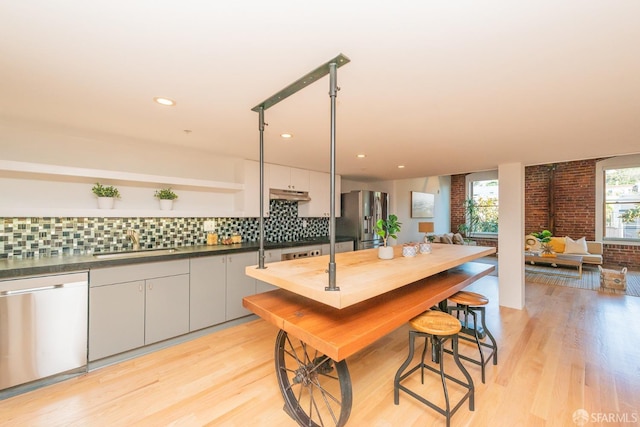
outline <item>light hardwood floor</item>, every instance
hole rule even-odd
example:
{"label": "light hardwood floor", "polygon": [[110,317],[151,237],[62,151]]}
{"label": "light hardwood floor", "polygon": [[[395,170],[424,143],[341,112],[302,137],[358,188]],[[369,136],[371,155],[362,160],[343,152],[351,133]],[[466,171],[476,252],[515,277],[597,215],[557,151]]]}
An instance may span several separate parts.
{"label": "light hardwood floor", "polygon": [[[588,426],[640,425],[640,329],[636,323],[640,320],[640,298],[607,295],[587,290],[532,284],[526,284],[526,310],[499,308],[497,302],[497,278],[490,275],[468,288],[485,294],[492,300],[487,310],[487,322],[499,344],[498,366],[488,365],[487,384],[481,384],[479,367],[467,364],[476,384],[476,411],[470,412],[466,403],[453,417],[452,426],[573,426],[572,415],[577,409],[585,409],[590,416]],[[0,402],[0,426],[293,426],[297,425],[282,411],[283,403],[274,374],[273,353],[276,329],[263,321],[257,320],[167,349],[95,371],[83,376],[8,399]],[[347,360],[353,385],[354,402],[348,426],[444,426],[444,418],[402,393],[399,406],[393,405],[393,376],[406,356],[408,337],[406,325]],[[428,374],[425,385],[433,390],[441,389],[438,377]]]}

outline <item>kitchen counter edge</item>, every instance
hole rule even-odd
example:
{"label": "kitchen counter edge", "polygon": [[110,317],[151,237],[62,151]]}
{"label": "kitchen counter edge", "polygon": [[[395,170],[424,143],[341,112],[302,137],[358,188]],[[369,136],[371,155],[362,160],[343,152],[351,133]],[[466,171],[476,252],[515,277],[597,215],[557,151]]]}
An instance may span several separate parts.
{"label": "kitchen counter edge", "polygon": [[[160,255],[152,255],[151,250],[149,256],[140,256],[128,258],[104,259],[98,259],[93,255],[71,255],[52,257],[44,257],[24,259],[8,259],[0,260],[0,280],[38,275],[64,273],[107,267],[191,258],[247,252],[258,251],[260,246],[258,242],[248,242],[230,245],[216,245],[178,246],[176,252]],[[264,247],[267,250],[328,244],[330,239],[318,239],[278,243],[266,243]],[[336,243],[340,242],[353,241],[351,237],[336,237]]]}

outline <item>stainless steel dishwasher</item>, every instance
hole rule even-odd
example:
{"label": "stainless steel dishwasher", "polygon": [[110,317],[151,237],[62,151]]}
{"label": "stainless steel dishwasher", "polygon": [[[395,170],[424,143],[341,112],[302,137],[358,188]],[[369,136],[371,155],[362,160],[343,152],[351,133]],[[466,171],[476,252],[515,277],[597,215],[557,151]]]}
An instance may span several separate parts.
{"label": "stainless steel dishwasher", "polygon": [[[87,361],[88,311],[88,272],[51,275],[5,280],[0,280],[0,391],[49,377],[86,370]],[[9,393],[9,389],[1,394]]]}

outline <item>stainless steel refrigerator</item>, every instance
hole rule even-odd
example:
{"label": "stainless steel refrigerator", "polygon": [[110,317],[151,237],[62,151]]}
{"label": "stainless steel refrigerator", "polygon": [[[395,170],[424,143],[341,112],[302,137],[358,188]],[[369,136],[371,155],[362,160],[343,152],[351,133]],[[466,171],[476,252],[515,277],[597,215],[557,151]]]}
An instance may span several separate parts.
{"label": "stainless steel refrigerator", "polygon": [[388,215],[389,199],[388,193],[363,190],[341,194],[341,217],[336,219],[336,234],[340,236],[347,236],[355,238],[355,244],[354,246],[356,250],[373,248],[383,245],[383,241],[375,232],[375,226],[378,219],[386,219]]}

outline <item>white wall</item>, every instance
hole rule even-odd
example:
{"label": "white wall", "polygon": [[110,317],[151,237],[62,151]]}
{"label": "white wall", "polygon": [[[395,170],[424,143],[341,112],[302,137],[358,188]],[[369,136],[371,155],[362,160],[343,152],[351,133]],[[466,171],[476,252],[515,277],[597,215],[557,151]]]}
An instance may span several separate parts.
{"label": "white wall", "polygon": [[[87,137],[82,130],[43,126],[0,119],[0,140],[2,144],[0,159],[36,163],[127,172],[228,182],[237,182],[236,167],[239,159],[220,156],[194,148],[154,144],[144,141],[127,139],[114,135],[104,135],[100,137]],[[426,177],[413,179],[390,181],[362,182],[345,179],[341,180],[341,192],[364,189],[389,193],[391,198],[390,211],[398,216],[403,225],[398,241],[402,243],[419,240],[423,237],[418,231],[418,221],[434,221],[436,234],[450,231],[450,177]],[[435,194],[435,218],[410,218],[410,194],[411,190]]]}
{"label": "white wall", "polygon": [[[418,222],[434,222],[435,234],[441,234],[450,231],[450,190],[451,182],[449,176],[432,176],[426,177],[394,181],[394,189],[392,199],[392,213],[396,213],[402,225],[402,229],[398,236],[398,243],[403,243],[415,241],[422,241],[424,237],[424,233],[418,232]],[[433,218],[411,218],[411,191],[415,191],[433,194],[435,202],[435,212]]]}
{"label": "white wall", "polygon": [[56,165],[108,170],[229,182],[235,182],[235,159],[216,155],[204,151],[182,146],[161,145],[139,140],[132,140],[112,135],[105,135],[98,138],[85,136],[81,130],[36,126],[0,119],[0,138],[1,144],[0,159]]}
{"label": "white wall", "polygon": [[[423,240],[424,234],[418,232],[418,222],[434,222],[435,234],[442,234],[450,231],[450,203],[451,181],[450,176],[433,176],[403,180],[368,182],[361,182],[342,179],[342,192],[348,192],[356,190],[367,190],[389,192],[391,202],[390,213],[396,214],[402,224],[401,231],[398,235],[397,243],[403,243]],[[434,194],[435,204],[435,218],[411,218],[411,191],[416,191]]]}
{"label": "white wall", "polygon": [[499,302],[500,306],[523,309],[525,304],[524,253],[522,249],[524,245],[524,171],[524,167],[521,163],[499,164],[499,178],[500,182],[499,191],[499,256],[500,260],[499,283]]}

